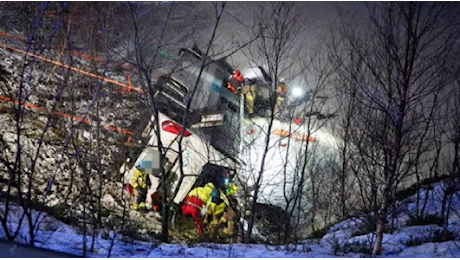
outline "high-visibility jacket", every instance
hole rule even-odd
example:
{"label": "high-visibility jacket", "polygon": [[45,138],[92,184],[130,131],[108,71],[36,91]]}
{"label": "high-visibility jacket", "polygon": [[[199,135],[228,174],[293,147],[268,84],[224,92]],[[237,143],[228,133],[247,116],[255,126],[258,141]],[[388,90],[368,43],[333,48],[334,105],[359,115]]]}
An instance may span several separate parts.
{"label": "high-visibility jacket", "polygon": [[230,204],[230,203],[226,195],[220,192],[216,191],[215,192],[212,197],[212,200],[210,206],[211,213],[215,216],[217,216],[223,213],[225,210]]}
{"label": "high-visibility jacket", "polygon": [[140,186],[140,187],[144,189],[147,188],[148,179],[148,175],[145,171],[135,168],[132,180],[133,180],[133,187],[136,188]]}
{"label": "high-visibility jacket", "polygon": [[188,196],[190,197],[194,196],[198,198],[207,206],[209,206],[212,200],[212,193],[214,189],[214,185],[212,183],[208,183],[203,187],[198,187],[189,192]]}
{"label": "high-visibility jacket", "polygon": [[222,214],[225,210],[226,208],[230,206],[230,202],[228,196],[235,196],[238,190],[238,186],[234,183],[233,182],[225,185],[225,193],[216,191],[214,192],[219,194],[214,194],[211,204],[211,208],[213,215],[217,216],[218,215]]}
{"label": "high-visibility jacket", "polygon": [[237,192],[239,188],[238,187],[235,183],[229,183],[226,185],[226,189],[225,194],[228,196],[234,196]]}

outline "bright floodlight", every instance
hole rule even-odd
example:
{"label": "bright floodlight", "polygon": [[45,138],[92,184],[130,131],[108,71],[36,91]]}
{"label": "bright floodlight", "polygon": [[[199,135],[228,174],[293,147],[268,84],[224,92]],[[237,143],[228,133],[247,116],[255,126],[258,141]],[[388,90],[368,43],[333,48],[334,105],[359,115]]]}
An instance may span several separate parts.
{"label": "bright floodlight", "polygon": [[303,96],[303,92],[301,88],[297,87],[296,87],[292,89],[292,96],[296,98],[298,98],[302,96]]}

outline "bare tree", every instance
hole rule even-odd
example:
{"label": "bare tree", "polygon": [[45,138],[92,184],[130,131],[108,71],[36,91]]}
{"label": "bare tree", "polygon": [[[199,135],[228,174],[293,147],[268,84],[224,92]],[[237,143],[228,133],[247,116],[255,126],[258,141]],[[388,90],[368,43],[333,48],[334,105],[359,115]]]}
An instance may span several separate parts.
{"label": "bare tree", "polygon": [[457,20],[449,15],[453,8],[450,4],[435,5],[428,3],[373,3],[365,5],[369,16],[369,26],[363,30],[358,27],[352,27],[343,20],[340,30],[344,38],[345,45],[349,52],[347,60],[341,60],[341,64],[348,65],[351,61],[360,66],[353,72],[345,66],[341,66],[351,80],[351,84],[358,86],[357,99],[359,103],[358,119],[362,136],[357,147],[358,152],[370,171],[363,171],[374,174],[371,178],[377,185],[379,209],[377,212],[376,239],[373,250],[373,255],[380,255],[382,248],[382,239],[389,207],[399,183],[410,176],[422,155],[430,152],[430,145],[420,145],[420,140],[424,138],[424,130],[434,123],[429,117],[438,106],[440,92],[452,81],[452,66],[455,41],[458,37]]}
{"label": "bare tree", "polygon": [[254,223],[255,213],[264,176],[267,158],[270,149],[273,145],[270,140],[274,120],[278,117],[279,113],[275,116],[277,97],[277,88],[280,81],[280,77],[284,76],[295,75],[295,57],[297,57],[301,50],[298,46],[302,29],[299,20],[301,17],[300,10],[296,8],[296,3],[279,2],[281,3],[272,3],[260,5],[260,14],[254,19],[254,27],[256,34],[260,34],[260,38],[254,48],[249,50],[249,55],[256,64],[261,64],[267,68],[267,72],[272,80],[268,86],[270,98],[268,113],[268,124],[263,131],[263,151],[258,155],[261,159],[257,169],[254,173],[253,177],[252,194],[249,206],[250,215],[248,221],[248,229],[245,235],[245,241],[247,244],[250,240]]}
{"label": "bare tree", "polygon": [[[39,157],[42,153],[43,146],[45,142],[45,136],[52,125],[52,120],[51,115],[56,107],[57,101],[62,90],[62,86],[57,88],[56,95],[51,111],[46,115],[49,117],[37,139],[35,148],[30,147],[30,141],[25,136],[25,132],[30,123],[29,111],[25,107],[35,107],[28,104],[31,97],[35,94],[36,88],[32,86],[32,82],[40,82],[44,77],[44,73],[34,79],[36,66],[33,64],[35,60],[31,52],[43,52],[40,41],[43,32],[40,26],[46,26],[46,22],[43,18],[48,7],[48,4],[42,4],[35,10],[36,16],[32,16],[33,21],[23,22],[25,32],[29,34],[26,44],[27,48],[22,53],[24,54],[20,70],[16,78],[14,73],[10,74],[9,83],[2,86],[2,94],[9,96],[9,99],[14,107],[14,120],[16,128],[14,140],[16,147],[12,149],[6,140],[2,139],[2,149],[1,162],[6,167],[8,174],[8,186],[6,194],[6,200],[5,209],[1,218],[3,227],[8,239],[13,240],[18,234],[25,216],[29,232],[29,238],[28,243],[34,245],[36,233],[37,223],[32,214],[32,201],[34,198],[35,187],[33,186],[38,167]],[[12,233],[8,226],[8,218],[10,207],[10,203],[13,198],[19,203],[23,211],[22,215],[19,220],[19,224],[16,230]],[[20,11],[24,10],[29,11],[30,5],[25,5]],[[17,51],[19,50],[9,47],[12,50]],[[30,152],[26,147],[31,148]]]}
{"label": "bare tree", "polygon": [[[134,27],[134,48],[132,52],[135,55],[130,59],[128,56],[128,61],[132,63],[138,72],[140,83],[154,123],[153,127],[153,131],[156,137],[156,147],[160,153],[160,167],[164,167],[165,158],[167,153],[175,153],[177,157],[178,180],[173,190],[169,192],[170,186],[166,180],[168,177],[164,168],[159,169],[161,173],[160,179],[163,204],[162,217],[162,240],[167,242],[168,238],[169,209],[171,204],[178,193],[184,178],[188,177],[183,170],[184,161],[183,154],[184,149],[183,145],[184,133],[190,125],[191,117],[190,111],[193,106],[200,102],[204,102],[205,98],[197,96],[204,82],[203,76],[207,67],[214,62],[211,58],[217,56],[224,58],[234,53],[248,44],[246,43],[232,45],[229,49],[217,48],[214,47],[219,25],[227,3],[223,3],[214,3],[212,10],[213,21],[209,39],[204,43],[204,51],[200,56],[196,68],[197,76],[195,82],[190,82],[189,89],[186,100],[184,100],[184,108],[179,109],[180,122],[182,127],[182,132],[178,134],[177,138],[167,145],[161,142],[161,127],[159,117],[162,108],[157,101],[162,98],[160,89],[158,84],[155,84],[154,71],[164,66],[167,59],[157,54],[165,47],[169,46],[178,45],[184,42],[196,32],[196,28],[191,27],[187,33],[178,35],[171,40],[171,35],[173,28],[178,24],[172,24],[171,18],[174,14],[175,7],[173,3],[169,4],[166,14],[160,24],[157,39],[150,39],[153,35],[147,35],[141,30],[140,25],[141,24],[139,12],[136,5],[130,5],[131,16]],[[155,51],[151,56],[142,48],[147,42],[154,46]],[[177,150],[172,149],[172,144],[177,145]],[[155,14],[152,10],[151,15],[155,16]],[[174,70],[168,74],[174,73]]]}
{"label": "bare tree", "polygon": [[449,177],[448,179],[444,181],[444,195],[442,201],[441,216],[447,224],[452,208],[452,201],[454,196],[458,190],[459,186],[458,178],[460,175],[460,138],[459,111],[458,102],[460,97],[459,86],[459,81],[457,76],[451,90],[447,91],[446,101],[447,101],[443,111],[445,113],[447,121],[446,131],[447,143],[450,152],[445,157],[445,161],[442,163],[445,167]]}
{"label": "bare tree", "polygon": [[[97,230],[101,227],[102,215],[102,205],[101,200],[104,190],[104,179],[109,179],[108,172],[114,172],[117,166],[105,162],[114,154],[112,137],[107,137],[106,125],[99,119],[101,109],[108,106],[100,98],[109,91],[100,91],[103,80],[104,72],[115,73],[112,69],[97,54],[103,52],[107,45],[113,43],[109,37],[105,37],[102,28],[109,29],[113,6],[104,16],[95,12],[98,8],[89,4],[71,6],[80,8],[71,8],[65,3],[49,4],[43,3],[34,9],[35,16],[30,31],[23,32],[29,35],[26,44],[10,43],[14,46],[25,46],[25,51],[20,47],[2,46],[20,54],[22,59],[16,63],[17,55],[12,55],[13,59],[12,73],[5,74],[5,84],[1,88],[2,95],[8,97],[16,116],[13,120],[20,128],[15,134],[15,138],[7,138],[11,123],[2,129],[2,142],[1,164],[6,166],[10,186],[5,194],[6,204],[1,216],[2,224],[9,239],[13,240],[22,232],[23,222],[28,226],[28,236],[27,243],[34,244],[35,238],[43,228],[43,211],[50,213],[50,206],[74,205],[65,210],[66,215],[72,210],[79,214],[79,206],[83,205],[83,228],[85,235],[89,222],[92,226],[91,233],[92,238],[91,249],[94,247]],[[92,21],[88,35],[81,33],[82,41],[74,40],[69,33],[75,24],[71,19],[76,16]],[[24,211],[19,219],[18,227],[13,230],[9,227],[9,214],[17,202]],[[21,144],[18,149],[11,145],[12,140]],[[21,36],[11,36],[14,40],[23,41]],[[82,59],[93,61],[91,68]],[[87,106],[78,102],[91,99]],[[18,62],[23,69],[17,72]],[[91,43],[83,47],[87,38]],[[93,12],[81,12],[85,8]],[[98,79],[91,82],[90,77]],[[97,111],[92,112],[93,105]],[[75,218],[82,216],[76,213]],[[84,254],[87,252],[84,244]]]}
{"label": "bare tree", "polygon": [[[327,147],[332,144],[327,140],[331,137],[323,131],[326,123],[335,113],[325,105],[330,92],[328,88],[332,73],[331,66],[325,49],[318,45],[306,48],[310,49],[298,58],[301,69],[299,86],[292,84],[293,91],[298,91],[303,95],[292,100],[293,105],[301,103],[298,107],[286,108],[291,112],[289,127],[294,136],[298,132],[308,138],[303,138],[298,145],[293,143],[298,141],[288,140],[286,151],[285,166],[283,170],[284,180],[283,186],[286,203],[285,209],[288,214],[283,242],[287,243],[288,237],[296,237],[306,211],[310,217],[310,226],[314,232],[317,225],[316,219],[320,207],[324,185],[326,157],[332,155],[332,151]],[[287,162],[291,163],[295,162],[295,166],[289,174],[294,178],[288,181],[286,177]],[[301,119],[302,127],[292,127],[293,121]],[[321,131],[319,140],[315,140],[314,136]],[[292,144],[293,150],[288,150]],[[306,196],[308,190],[310,194]]]}

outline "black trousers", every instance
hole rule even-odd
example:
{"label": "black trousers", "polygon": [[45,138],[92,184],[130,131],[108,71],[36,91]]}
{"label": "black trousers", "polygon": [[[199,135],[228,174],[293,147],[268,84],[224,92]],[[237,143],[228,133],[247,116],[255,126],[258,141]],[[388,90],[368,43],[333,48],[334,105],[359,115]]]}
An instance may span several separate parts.
{"label": "black trousers", "polygon": [[144,202],[145,204],[147,193],[147,188],[143,188],[139,186],[137,187],[136,188],[136,189],[138,193],[137,199],[136,203],[139,204],[142,202]]}

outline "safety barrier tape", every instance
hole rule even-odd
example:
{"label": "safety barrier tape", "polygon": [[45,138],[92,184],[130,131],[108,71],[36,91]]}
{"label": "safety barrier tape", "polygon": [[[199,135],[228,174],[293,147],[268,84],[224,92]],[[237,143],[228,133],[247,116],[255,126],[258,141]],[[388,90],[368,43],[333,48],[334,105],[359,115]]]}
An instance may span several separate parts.
{"label": "safety barrier tape", "polygon": [[71,70],[77,72],[96,78],[122,87],[123,88],[128,89],[128,91],[133,90],[142,94],[143,92],[141,89],[133,87],[117,81],[107,78],[103,77],[99,75],[82,70],[57,61],[52,60],[35,54],[18,49],[4,44],[0,44],[0,48],[1,47],[8,49],[27,55],[38,59],[43,61],[57,65]]}
{"label": "safety barrier tape", "polygon": [[[59,62],[55,61],[30,53],[24,51],[4,44],[0,44],[2,47],[25,54],[50,63],[70,69],[74,71],[82,73],[96,78],[101,79],[107,82],[115,84],[128,89],[128,93],[132,90],[142,93],[144,92],[140,89],[132,87],[131,79],[129,73],[131,69],[129,66],[121,65],[119,66],[128,71],[128,85],[91,73],[87,72],[83,70],[66,65]],[[64,117],[69,118],[75,121],[82,121],[87,124],[91,124],[91,121],[82,119],[82,118],[58,112],[54,112],[54,114]],[[92,60],[105,63],[104,59],[85,54],[81,54],[76,51],[72,51],[72,55],[76,55]],[[106,126],[107,129],[118,132],[123,133],[127,135],[133,135],[133,132],[123,129],[112,126]],[[26,41],[27,39],[22,37],[2,32],[0,32],[0,36],[6,37],[23,41]],[[21,105],[39,110],[45,110],[42,108],[25,102]],[[11,101],[11,99],[6,97],[0,96],[0,99],[7,101]],[[131,137],[128,137],[127,144],[131,143]],[[19,101],[14,101],[15,105],[19,103]]]}
{"label": "safety barrier tape", "polygon": [[22,41],[26,41],[27,39],[22,37],[13,35],[6,33],[0,31],[0,36],[9,37],[7,38],[17,39]]}
{"label": "safety barrier tape", "polygon": [[[90,120],[84,119],[80,117],[74,116],[72,116],[68,114],[57,112],[53,112],[54,115],[57,115],[63,117],[70,118],[71,120],[83,122],[89,125],[91,122]],[[113,131],[123,133],[127,135],[133,135],[133,132],[120,128],[108,125],[103,125],[105,128]],[[41,111],[45,111],[45,109],[41,107],[25,102],[24,101],[21,105],[34,109],[40,110]],[[0,100],[8,101],[12,101],[16,104],[20,104],[18,100],[14,100],[14,101],[10,98],[3,96],[0,95]],[[131,138],[128,139],[128,144],[131,140]]]}
{"label": "safety barrier tape", "polygon": [[[75,56],[79,56],[86,59],[94,61],[101,62],[104,64],[105,64],[108,62],[104,59],[96,56],[92,56],[87,54],[82,54],[77,51],[72,51],[71,54]],[[27,41],[27,39],[26,38],[10,34],[3,32],[0,31],[0,36],[6,37],[23,41]],[[132,68],[128,65],[124,65],[122,64],[118,66],[128,71],[132,71]],[[57,47],[52,47],[52,49],[57,50],[61,49]],[[110,62],[110,64],[115,64],[115,62]]]}

